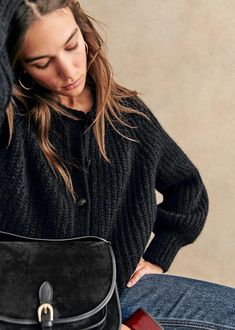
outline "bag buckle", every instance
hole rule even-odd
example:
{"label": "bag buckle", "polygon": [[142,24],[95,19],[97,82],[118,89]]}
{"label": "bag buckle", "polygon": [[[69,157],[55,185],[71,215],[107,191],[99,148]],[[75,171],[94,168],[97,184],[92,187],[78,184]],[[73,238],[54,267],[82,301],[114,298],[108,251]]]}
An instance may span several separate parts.
{"label": "bag buckle", "polygon": [[38,308],[38,318],[39,322],[41,325],[41,329],[46,329],[48,330],[52,328],[53,324],[54,313],[52,305],[53,293],[53,289],[51,285],[48,281],[44,281],[40,287],[39,292],[39,298],[40,304]]}
{"label": "bag buckle", "polygon": [[41,305],[40,305],[38,309],[38,319],[41,324],[42,320],[42,314],[46,315],[48,312],[48,310],[50,314],[49,317],[49,321],[53,322],[54,313],[52,305],[48,304],[49,303],[45,303]]}

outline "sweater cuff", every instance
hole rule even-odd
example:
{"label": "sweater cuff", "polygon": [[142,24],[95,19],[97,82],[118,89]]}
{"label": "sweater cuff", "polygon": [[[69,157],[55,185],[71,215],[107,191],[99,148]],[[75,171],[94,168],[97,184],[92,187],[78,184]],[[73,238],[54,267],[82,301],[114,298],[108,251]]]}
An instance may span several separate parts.
{"label": "sweater cuff", "polygon": [[148,261],[154,264],[156,264],[162,268],[165,273],[169,268],[172,262],[180,248],[184,245],[181,241],[179,237],[178,237],[173,233],[162,232],[154,236],[154,237],[147,248],[143,256],[144,260]]}

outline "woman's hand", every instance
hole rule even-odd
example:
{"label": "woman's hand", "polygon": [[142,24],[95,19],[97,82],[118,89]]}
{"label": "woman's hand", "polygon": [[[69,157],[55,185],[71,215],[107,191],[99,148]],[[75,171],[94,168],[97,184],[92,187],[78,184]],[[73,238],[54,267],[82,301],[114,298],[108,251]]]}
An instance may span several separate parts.
{"label": "woman's hand", "polygon": [[146,261],[142,258],[141,259],[137,266],[128,283],[127,284],[128,287],[130,287],[136,284],[140,278],[144,276],[146,274],[158,274],[163,273],[163,269],[159,266]]}

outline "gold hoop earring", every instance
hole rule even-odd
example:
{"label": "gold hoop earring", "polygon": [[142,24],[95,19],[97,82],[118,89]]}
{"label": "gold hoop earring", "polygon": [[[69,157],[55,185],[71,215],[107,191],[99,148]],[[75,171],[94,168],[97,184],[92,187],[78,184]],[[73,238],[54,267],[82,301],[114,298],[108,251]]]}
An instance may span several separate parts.
{"label": "gold hoop earring", "polygon": [[23,89],[28,90],[28,91],[33,89],[34,85],[34,80],[31,81],[33,82],[31,87],[29,87],[25,86],[22,82],[22,80],[20,76],[22,74],[22,72],[19,76],[18,80],[20,85]]}
{"label": "gold hoop earring", "polygon": [[89,49],[87,44],[84,40],[86,51],[87,56],[88,54]]}

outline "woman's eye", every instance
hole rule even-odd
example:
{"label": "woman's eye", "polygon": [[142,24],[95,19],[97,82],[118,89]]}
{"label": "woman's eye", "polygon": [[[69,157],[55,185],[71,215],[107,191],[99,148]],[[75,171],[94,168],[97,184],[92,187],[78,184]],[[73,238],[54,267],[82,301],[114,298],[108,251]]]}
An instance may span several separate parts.
{"label": "woman's eye", "polygon": [[70,48],[66,49],[67,51],[71,51],[77,49],[78,45],[78,43],[75,44],[75,45]]}
{"label": "woman's eye", "polygon": [[37,65],[35,66],[39,69],[45,69],[49,66],[50,62],[51,61],[48,62],[44,65]]}

